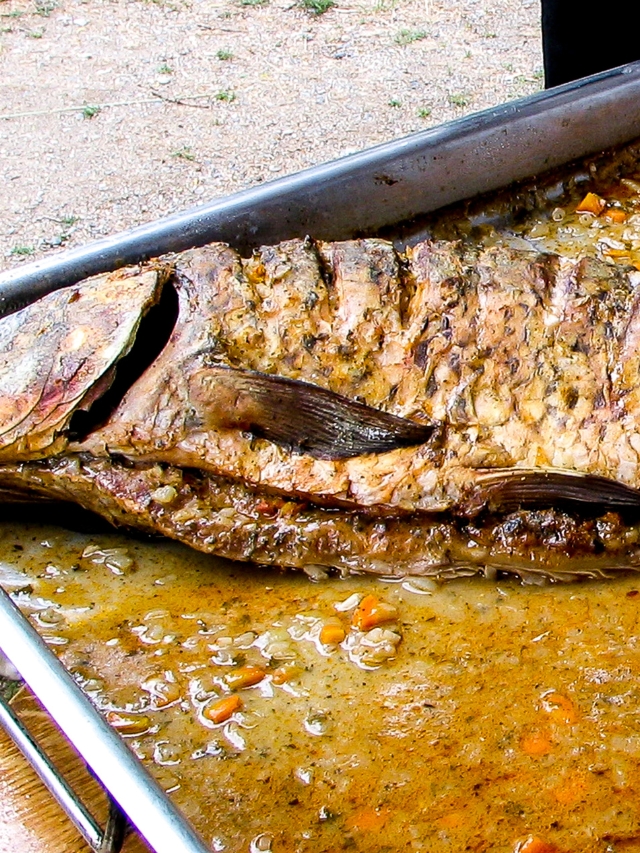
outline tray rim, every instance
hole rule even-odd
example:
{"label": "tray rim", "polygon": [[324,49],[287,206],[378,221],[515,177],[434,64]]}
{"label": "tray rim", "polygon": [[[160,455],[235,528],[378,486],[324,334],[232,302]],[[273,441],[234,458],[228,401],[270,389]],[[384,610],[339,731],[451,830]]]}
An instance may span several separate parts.
{"label": "tray rim", "polygon": [[385,228],[550,170],[571,161],[640,137],[640,65],[639,61],[488,109],[345,156],[138,226],[91,243],[0,272],[0,314],[9,313],[52,290],[70,285],[90,276],[215,241],[226,242],[245,252],[257,246],[308,235],[325,240],[343,240]]}

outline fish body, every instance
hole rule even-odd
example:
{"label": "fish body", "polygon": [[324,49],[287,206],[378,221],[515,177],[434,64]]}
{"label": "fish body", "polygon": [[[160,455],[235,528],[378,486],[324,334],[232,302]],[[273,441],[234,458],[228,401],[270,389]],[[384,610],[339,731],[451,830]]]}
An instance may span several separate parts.
{"label": "fish body", "polygon": [[76,501],[118,523],[178,538],[197,548],[241,559],[294,567],[319,564],[347,571],[445,575],[496,570],[563,578],[599,574],[640,564],[636,515],[640,518],[639,273],[587,258],[577,260],[498,247],[484,250],[449,242],[422,242],[400,256],[389,242],[371,239],[329,244],[298,240],[260,249],[247,261],[226,245],[213,244],[143,268],[101,277],[51,295],[0,322],[0,486],[8,495],[25,492]]}

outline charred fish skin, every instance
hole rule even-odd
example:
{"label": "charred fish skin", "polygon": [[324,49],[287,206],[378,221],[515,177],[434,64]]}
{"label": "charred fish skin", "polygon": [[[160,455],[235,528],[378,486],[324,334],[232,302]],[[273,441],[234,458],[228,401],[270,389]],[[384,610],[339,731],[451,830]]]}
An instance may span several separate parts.
{"label": "charred fish skin", "polygon": [[[285,310],[279,326],[283,347],[277,373],[283,380],[300,380],[383,412],[393,408],[390,374],[399,377],[403,354],[394,342],[401,325],[398,316],[390,333],[381,325],[397,307],[392,301],[390,270],[396,274],[400,264],[391,245],[382,241],[367,241],[347,246],[339,257],[349,253],[351,265],[337,266],[330,275],[318,252],[307,242],[296,242],[283,247],[287,263],[281,258],[275,274],[272,251],[259,265],[253,258],[250,276],[244,274],[239,257],[226,246],[209,246],[176,260],[176,283],[182,311],[168,345],[150,369],[132,389],[108,423],[72,449],[99,455],[113,453],[133,458],[207,470],[220,476],[229,476],[258,485],[272,478],[271,488],[322,502],[360,504],[357,495],[350,494],[350,480],[361,482],[364,474],[357,468],[361,455],[352,460],[356,467],[351,475],[340,460],[321,459],[310,453],[292,455],[289,448],[296,443],[287,439],[283,448],[238,430],[207,428],[205,423],[227,415],[228,399],[218,400],[214,386],[209,398],[204,400],[199,380],[203,371],[217,365],[266,372],[273,368],[271,351],[261,352],[258,338],[276,304],[294,305],[292,317]],[[364,295],[359,302],[362,316],[373,317],[365,337],[356,336],[347,314],[355,300],[351,293],[361,284],[355,280],[355,255],[364,255]],[[289,328],[294,327],[293,339],[299,343],[299,305],[309,303],[310,327],[323,332],[302,360],[294,356]],[[425,427],[419,449],[433,470],[434,448],[427,437],[442,430],[418,415],[407,428]],[[376,453],[376,480],[393,477],[398,466],[388,453]],[[304,260],[294,299],[288,282],[301,254]],[[286,406],[272,409],[272,419],[287,423],[292,413]],[[301,448],[313,445],[312,434],[299,440]],[[401,455],[408,441],[400,440],[395,443]],[[371,351],[371,337],[377,328],[376,347]],[[326,319],[337,318],[335,331]],[[377,287],[382,287],[383,295],[374,296]],[[285,287],[287,299],[280,294],[281,285]],[[388,411],[398,419],[404,414]],[[353,370],[354,358],[360,367]],[[264,405],[264,397],[255,404]]]}

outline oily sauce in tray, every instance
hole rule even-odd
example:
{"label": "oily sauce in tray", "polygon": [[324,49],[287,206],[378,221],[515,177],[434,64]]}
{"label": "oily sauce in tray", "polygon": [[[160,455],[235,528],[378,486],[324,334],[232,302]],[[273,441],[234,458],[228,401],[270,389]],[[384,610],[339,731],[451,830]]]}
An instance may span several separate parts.
{"label": "oily sauce in tray", "polygon": [[[389,583],[366,577],[312,581],[303,574],[283,574],[215,560],[171,543],[142,543],[117,535],[70,535],[56,528],[26,527],[18,531],[3,527],[0,578],[93,700],[217,851],[470,850],[511,851],[532,833],[561,851],[640,850],[640,626],[638,610],[640,579],[630,576],[606,582],[531,587],[509,580],[466,579],[439,585],[428,579]],[[373,598],[366,623],[362,624],[362,603]],[[374,628],[376,606],[385,619]]]}
{"label": "oily sauce in tray", "polygon": [[[0,579],[84,689],[217,851],[408,851],[483,850],[526,853],[640,851],[640,668],[638,615],[640,578],[632,573],[609,581],[533,586],[506,579],[466,578],[442,584],[430,579],[339,578],[311,565],[304,575],[223,562],[165,541],[141,541],[119,534],[79,534],[48,526],[0,524]],[[640,185],[631,148],[621,158],[621,171],[595,161],[565,185],[548,183],[535,196],[542,209],[497,230],[499,204],[451,221],[445,228],[488,244],[504,242],[577,256],[589,252],[613,263],[640,267]]]}

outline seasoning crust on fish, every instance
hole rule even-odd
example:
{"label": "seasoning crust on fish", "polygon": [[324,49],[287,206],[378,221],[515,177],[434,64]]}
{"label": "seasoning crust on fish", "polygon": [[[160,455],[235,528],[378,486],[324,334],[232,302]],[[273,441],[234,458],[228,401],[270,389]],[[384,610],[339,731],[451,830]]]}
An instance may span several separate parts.
{"label": "seasoning crust on fish", "polygon": [[[199,549],[247,560],[297,567],[310,563],[387,574],[452,574],[491,569],[567,577],[635,567],[640,561],[635,518],[640,511],[639,273],[590,258],[577,260],[498,247],[480,250],[457,243],[423,242],[400,256],[389,242],[371,239],[329,244],[297,240],[261,249],[246,261],[226,245],[213,244],[140,270],[97,279],[51,295],[1,321],[0,486],[12,494],[21,490],[75,501],[117,522],[178,538]],[[144,326],[154,357],[143,369],[117,367]],[[163,291],[178,295],[167,340],[152,320]],[[34,389],[34,371],[17,371],[30,349],[54,365]],[[102,306],[94,321],[105,334],[81,335],[87,304]],[[39,325],[46,330],[41,353],[29,330]]]}

